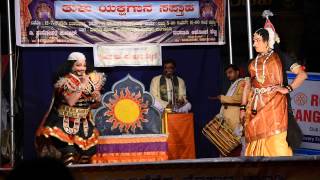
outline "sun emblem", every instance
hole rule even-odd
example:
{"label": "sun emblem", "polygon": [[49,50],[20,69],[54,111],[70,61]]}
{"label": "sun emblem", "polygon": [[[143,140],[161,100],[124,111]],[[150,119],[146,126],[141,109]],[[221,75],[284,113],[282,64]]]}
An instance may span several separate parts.
{"label": "sun emblem", "polygon": [[109,117],[105,122],[112,123],[111,131],[117,128],[121,131],[119,132],[124,132],[128,133],[130,129],[134,134],[137,127],[143,129],[142,123],[148,122],[145,116],[148,112],[148,100],[144,103],[139,90],[137,94],[130,92],[128,87],[121,91],[120,92],[119,96],[116,89],[113,96],[114,97],[109,99],[109,103],[104,104],[109,109],[104,114]]}

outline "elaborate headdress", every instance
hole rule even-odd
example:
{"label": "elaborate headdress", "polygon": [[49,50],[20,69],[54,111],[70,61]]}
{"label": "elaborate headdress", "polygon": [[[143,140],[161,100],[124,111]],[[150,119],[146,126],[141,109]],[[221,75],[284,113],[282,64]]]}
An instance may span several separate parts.
{"label": "elaborate headdress", "polygon": [[84,54],[80,52],[72,52],[68,57],[67,61],[68,60],[75,60],[76,61],[82,59],[86,60],[86,58]]}
{"label": "elaborate headdress", "polygon": [[269,10],[264,10],[262,14],[263,17],[266,18],[266,23],[265,21],[264,29],[266,29],[268,31],[269,35],[269,39],[268,46],[273,49],[274,48],[274,44],[275,42],[280,43],[280,39],[278,35],[275,30],[274,26],[273,25],[269,19],[269,16],[273,16],[273,13]]}

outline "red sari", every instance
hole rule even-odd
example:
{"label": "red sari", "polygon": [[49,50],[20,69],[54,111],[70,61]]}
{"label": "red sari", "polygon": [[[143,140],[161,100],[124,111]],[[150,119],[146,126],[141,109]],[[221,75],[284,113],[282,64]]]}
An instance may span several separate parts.
{"label": "red sari", "polygon": [[[251,78],[251,90],[249,94],[246,117],[245,128],[245,133],[247,146],[245,151],[246,156],[291,156],[292,152],[286,141],[286,136],[288,120],[287,101],[286,95],[273,91],[273,87],[282,86],[283,82],[282,65],[279,56],[272,51],[264,55],[259,56],[249,64],[249,70]],[[256,114],[253,112],[256,111]]]}

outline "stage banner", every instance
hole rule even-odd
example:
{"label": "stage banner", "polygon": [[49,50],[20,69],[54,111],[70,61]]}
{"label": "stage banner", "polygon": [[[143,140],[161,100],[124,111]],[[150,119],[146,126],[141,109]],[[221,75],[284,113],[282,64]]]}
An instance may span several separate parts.
{"label": "stage banner", "polygon": [[111,0],[106,1],[102,0],[91,1],[87,0],[61,1],[62,0],[15,0],[16,28],[16,38],[18,46],[30,46],[34,47],[53,46],[92,46],[98,43],[158,43],[162,45],[221,45],[225,44],[225,1],[221,0],[155,0],[151,1]]}
{"label": "stage banner", "polygon": [[93,49],[94,55],[94,63],[95,67],[103,67],[124,66],[161,66],[162,62],[161,47],[157,44],[130,44],[126,45],[122,44],[110,44],[108,45],[95,45]]}
{"label": "stage banner", "polygon": [[[301,148],[320,150],[320,73],[308,73],[308,79],[304,82],[302,86],[295,90],[290,94],[291,98],[291,104],[293,109],[294,115],[302,131],[304,136],[302,141]],[[295,77],[295,75],[289,73],[288,77],[290,83]]]}

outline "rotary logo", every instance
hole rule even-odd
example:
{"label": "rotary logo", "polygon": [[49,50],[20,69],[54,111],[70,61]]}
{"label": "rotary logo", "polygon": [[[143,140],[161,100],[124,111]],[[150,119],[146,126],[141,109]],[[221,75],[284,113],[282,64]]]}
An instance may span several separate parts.
{"label": "rotary logo", "polygon": [[297,106],[302,106],[306,104],[307,102],[307,96],[303,93],[299,92],[294,95],[294,100],[295,104],[299,105]]}

